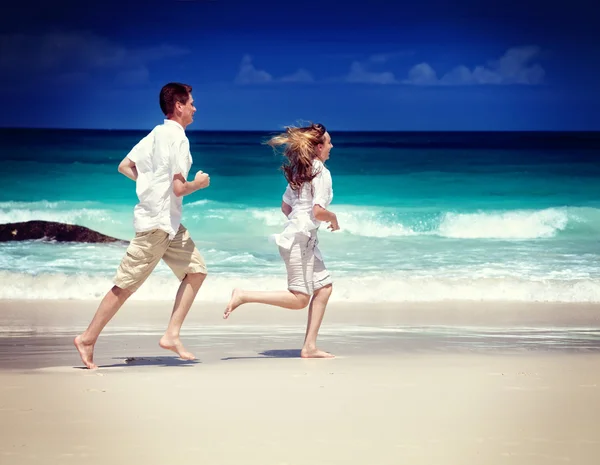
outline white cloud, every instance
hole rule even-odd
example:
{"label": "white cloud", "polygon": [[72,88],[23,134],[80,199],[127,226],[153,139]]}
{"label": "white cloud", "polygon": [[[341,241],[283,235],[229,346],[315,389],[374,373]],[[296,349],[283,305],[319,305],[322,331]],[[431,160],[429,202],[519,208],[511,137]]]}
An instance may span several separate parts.
{"label": "white cloud", "polygon": [[353,62],[349,74],[343,79],[347,82],[352,83],[392,84],[398,83],[393,72],[377,72],[369,71],[366,66],[357,61]]}
{"label": "white cloud", "polygon": [[377,63],[379,64],[387,62],[389,59],[388,55],[384,54],[374,54],[369,57],[369,61],[373,63]]}
{"label": "white cloud", "polygon": [[56,32],[38,35],[18,34],[0,34],[0,69],[3,74],[18,77],[25,77],[35,75],[50,76],[57,82],[73,82],[100,72],[110,72],[118,82],[137,82],[146,81],[148,77],[147,65],[151,62],[177,57],[189,53],[187,50],[167,45],[140,49],[125,47],[108,39],[89,32]]}
{"label": "white cloud", "polygon": [[305,83],[314,82],[314,79],[311,73],[306,70],[302,68],[290,75],[282,77],[281,80],[283,82],[296,82]]}
{"label": "white cloud", "polygon": [[538,46],[523,46],[509,49],[499,60],[493,61],[489,64],[492,71],[496,76],[500,76],[503,83],[530,84],[540,84],[544,78],[545,72],[543,68],[537,63],[530,63],[542,52]]}
{"label": "white cloud", "polygon": [[435,70],[427,63],[421,63],[416,65],[409,71],[409,75],[407,80],[402,82],[412,84],[419,85],[428,85],[437,83],[437,78]]}
{"label": "white cloud", "polygon": [[356,60],[352,62],[349,73],[341,80],[351,83],[389,84],[398,84],[399,82],[393,72],[387,71],[374,71],[372,68],[389,62],[395,59],[412,55],[414,52],[408,50],[393,52],[374,54],[361,61]]}
{"label": "white cloud", "polygon": [[487,65],[480,65],[470,69],[463,65],[458,66],[438,79],[435,71],[428,63],[420,63],[409,70],[408,78],[402,83],[417,85],[507,85],[513,84],[528,85],[537,85],[543,82],[545,75],[545,70],[537,63],[532,62],[540,55],[540,48],[536,46],[525,46],[508,49],[503,56],[496,60],[489,61]]}
{"label": "white cloud", "polygon": [[254,66],[252,56],[246,54],[242,59],[238,73],[235,79],[235,83],[241,85],[262,84],[278,82],[289,83],[307,83],[314,82],[314,79],[311,73],[306,70],[301,68],[292,74],[284,76],[280,78],[274,78],[272,74],[264,70],[259,69]]}
{"label": "white cloud", "polygon": [[403,50],[401,51],[384,53],[380,53],[371,55],[368,59],[369,62],[379,64],[385,63],[398,58],[412,56],[415,52],[411,50]]}
{"label": "white cloud", "polygon": [[273,81],[272,75],[265,71],[257,69],[252,62],[252,57],[249,55],[244,55],[241,62],[240,67],[238,74],[235,79],[236,84],[252,84],[267,83]]}
{"label": "white cloud", "polygon": [[129,65],[138,66],[151,62],[187,54],[187,50],[166,45],[151,48],[135,49],[124,47],[105,38],[88,32],[72,32],[64,33],[58,32],[40,35],[10,34],[0,35],[0,68],[26,67],[27,69],[48,70],[76,66],[81,69],[112,68]]}

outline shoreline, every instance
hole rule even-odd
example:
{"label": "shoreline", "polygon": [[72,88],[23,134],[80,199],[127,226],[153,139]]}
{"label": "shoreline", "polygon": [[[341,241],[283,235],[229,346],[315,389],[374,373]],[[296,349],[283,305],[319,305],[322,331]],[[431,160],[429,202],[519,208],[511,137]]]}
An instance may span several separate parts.
{"label": "shoreline", "polygon": [[[600,325],[600,303],[576,302],[541,302],[449,300],[425,302],[330,302],[325,315],[325,321],[359,324],[365,322],[376,324],[426,324],[475,326],[480,325],[490,325],[525,326],[530,325],[568,327]],[[72,320],[70,313],[77,311],[78,320],[82,313],[81,321],[91,319],[102,297],[93,300],[59,299],[0,299],[0,322],[11,316],[16,323],[28,321],[33,315],[37,321],[63,322]],[[307,310],[290,310],[259,304],[245,304],[234,312],[230,320],[246,324],[257,320],[261,324],[278,324],[297,320],[294,315]],[[125,303],[113,320],[127,322],[130,318],[140,321],[147,319],[152,322],[171,311],[173,299],[161,301],[149,300],[131,300]],[[186,320],[204,324],[222,324],[221,315],[228,301],[221,302],[195,300]],[[141,308],[148,310],[141,315],[136,311]]]}
{"label": "shoreline", "polygon": [[[600,353],[600,305],[586,304],[515,304],[501,303],[483,305],[470,302],[437,302],[425,304],[395,305],[330,304],[320,331],[318,344],[337,356],[361,359],[427,354],[435,355],[473,353],[482,355],[521,354],[531,351],[541,354],[555,354]],[[229,357],[269,357],[298,358],[304,335],[307,315],[307,310],[294,311],[250,303],[239,308],[226,320],[221,319],[225,306],[200,301],[194,303],[181,331],[182,343],[205,363],[216,364]],[[80,361],[71,340],[86,328],[93,316],[99,302],[89,301],[0,301],[0,369],[35,369],[53,366],[77,367]],[[171,303],[131,302],[125,304],[101,334],[96,349],[95,361],[109,366],[116,357],[122,361],[137,357],[163,360],[174,355],[159,348],[157,344],[166,327],[171,311]]]}

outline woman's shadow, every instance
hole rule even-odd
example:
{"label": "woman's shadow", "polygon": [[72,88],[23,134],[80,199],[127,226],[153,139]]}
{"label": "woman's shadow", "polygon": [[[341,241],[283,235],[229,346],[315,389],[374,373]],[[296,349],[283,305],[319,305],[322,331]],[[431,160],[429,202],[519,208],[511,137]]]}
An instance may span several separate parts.
{"label": "woman's shadow", "polygon": [[258,356],[238,357],[227,357],[220,359],[225,361],[228,360],[254,359],[282,358],[300,358],[301,351],[298,349],[284,349],[280,350],[267,350],[259,353]]}

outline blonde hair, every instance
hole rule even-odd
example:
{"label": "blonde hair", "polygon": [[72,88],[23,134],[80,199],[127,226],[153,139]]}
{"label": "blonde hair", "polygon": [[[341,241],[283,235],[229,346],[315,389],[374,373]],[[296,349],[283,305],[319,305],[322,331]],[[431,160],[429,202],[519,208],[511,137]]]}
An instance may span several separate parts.
{"label": "blonde hair", "polygon": [[284,146],[283,154],[284,158],[284,162],[281,168],[290,186],[294,190],[299,190],[305,182],[311,182],[318,173],[313,173],[313,161],[317,155],[316,149],[319,144],[323,144],[325,140],[326,127],[321,124],[312,124],[302,127],[296,127],[290,126],[286,127],[286,132],[275,136],[264,143],[275,149]]}

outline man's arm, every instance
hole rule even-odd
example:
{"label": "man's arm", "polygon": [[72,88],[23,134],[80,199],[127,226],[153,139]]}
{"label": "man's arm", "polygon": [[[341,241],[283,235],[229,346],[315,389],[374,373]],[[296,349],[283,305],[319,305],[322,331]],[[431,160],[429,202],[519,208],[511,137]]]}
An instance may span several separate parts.
{"label": "man's arm", "polygon": [[138,177],[138,171],[136,166],[136,162],[141,162],[151,156],[154,142],[154,130],[153,130],[138,142],[125,157],[120,163],[118,167],[118,171],[130,179],[136,181]]}
{"label": "man's arm", "polygon": [[208,174],[198,171],[193,181],[187,181],[180,172],[173,177],[173,191],[176,196],[179,197],[185,196],[204,188],[208,187],[210,183],[210,179]]}
{"label": "man's arm", "polygon": [[120,163],[118,167],[118,171],[130,179],[136,182],[138,175],[137,169],[135,163],[126,156]]}

